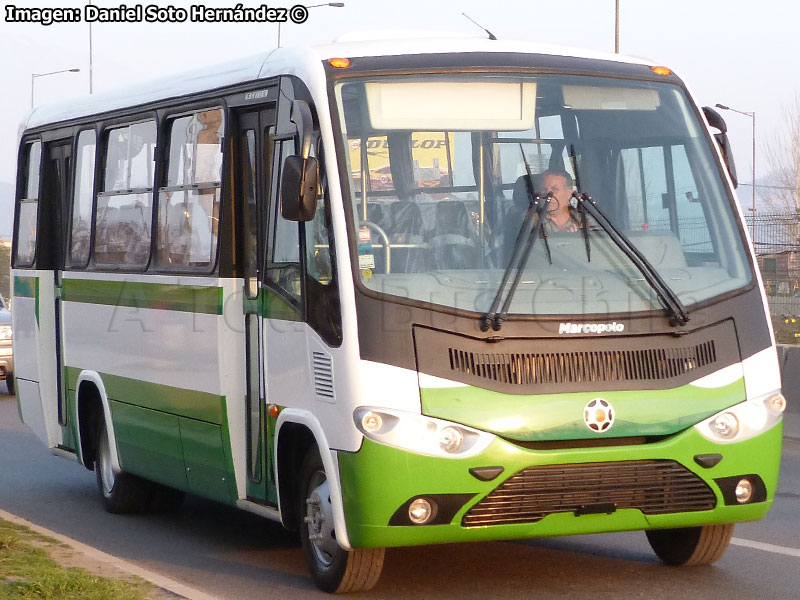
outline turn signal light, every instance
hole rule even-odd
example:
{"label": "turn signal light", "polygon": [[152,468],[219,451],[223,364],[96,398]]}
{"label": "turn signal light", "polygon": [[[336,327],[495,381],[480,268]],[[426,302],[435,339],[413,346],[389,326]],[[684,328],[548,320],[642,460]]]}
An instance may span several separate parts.
{"label": "turn signal light", "polygon": [[332,67],[337,68],[346,68],[350,66],[350,60],[346,58],[331,58],[328,62]]}
{"label": "turn signal light", "polygon": [[669,68],[662,66],[651,66],[650,69],[656,74],[663,76],[667,76],[671,75],[671,71]]}

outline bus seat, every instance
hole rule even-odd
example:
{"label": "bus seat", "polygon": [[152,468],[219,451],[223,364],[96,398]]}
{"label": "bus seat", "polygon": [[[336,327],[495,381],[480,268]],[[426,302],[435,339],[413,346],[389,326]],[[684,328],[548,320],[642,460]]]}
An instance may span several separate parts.
{"label": "bus seat", "polygon": [[436,204],[436,214],[433,234],[430,240],[432,265],[434,269],[465,269],[478,267],[478,252],[475,228],[464,203],[460,201],[442,200]]}
{"label": "bus seat", "polygon": [[[419,206],[414,201],[400,201],[390,205],[391,219],[391,226],[388,232],[390,240],[393,244],[423,244],[423,220]],[[424,248],[398,248],[392,250],[391,268],[393,272],[413,273],[427,270],[428,256],[428,250]]]}

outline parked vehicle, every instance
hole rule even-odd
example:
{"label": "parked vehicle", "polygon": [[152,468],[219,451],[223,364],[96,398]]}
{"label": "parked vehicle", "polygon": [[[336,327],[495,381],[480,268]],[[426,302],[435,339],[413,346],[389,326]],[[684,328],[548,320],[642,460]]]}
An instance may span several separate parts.
{"label": "parked vehicle", "polygon": [[0,380],[5,380],[9,394],[15,394],[14,379],[14,365],[12,340],[13,336],[11,312],[5,299],[0,295]]}

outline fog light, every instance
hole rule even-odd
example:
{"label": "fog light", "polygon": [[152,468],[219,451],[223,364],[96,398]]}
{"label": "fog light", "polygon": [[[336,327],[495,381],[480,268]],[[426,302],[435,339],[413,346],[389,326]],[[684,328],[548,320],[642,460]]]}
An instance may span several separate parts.
{"label": "fog light", "polygon": [[713,432],[719,437],[723,439],[732,439],[739,433],[739,424],[738,420],[734,414],[729,412],[725,412],[715,418],[710,425]]}
{"label": "fog light", "polygon": [[765,402],[766,406],[771,410],[777,413],[783,413],[786,407],[786,399],[781,393],[777,393],[767,398]]}
{"label": "fog light", "polygon": [[430,502],[424,498],[417,498],[409,504],[408,513],[409,519],[414,523],[419,525],[427,523],[433,516],[433,508]]}
{"label": "fog light", "polygon": [[450,426],[443,428],[439,434],[439,443],[441,448],[447,452],[454,453],[459,451],[463,442],[463,435],[460,430],[454,427]]}
{"label": "fog light", "polygon": [[744,478],[737,483],[735,490],[735,495],[738,502],[743,504],[749,502],[752,496],[753,492],[753,487],[751,483],[748,479]]}
{"label": "fog light", "polygon": [[365,413],[362,417],[361,422],[363,429],[367,432],[375,432],[379,430],[382,426],[382,419],[380,415],[374,412],[370,411]]}

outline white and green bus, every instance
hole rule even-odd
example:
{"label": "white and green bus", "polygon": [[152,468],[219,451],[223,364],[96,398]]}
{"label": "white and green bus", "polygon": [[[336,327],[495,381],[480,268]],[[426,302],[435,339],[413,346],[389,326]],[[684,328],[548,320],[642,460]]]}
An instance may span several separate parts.
{"label": "white and green bus", "polygon": [[[112,512],[175,508],[187,492],[241,508],[299,531],[313,578],[324,591],[368,590],[379,578],[386,547],[644,529],[656,554],[668,564],[708,564],[723,555],[736,522],[763,518],[776,495],[784,402],[764,292],[734,193],[735,177],[723,120],[711,108],[700,109],[673,71],[644,60],[485,39],[358,39],[354,36],[325,46],[277,51],[126,90],[33,110],[21,128],[13,255],[15,373],[21,417],[52,451],[94,469],[105,508]],[[557,210],[570,217],[568,228],[553,222]]]}

